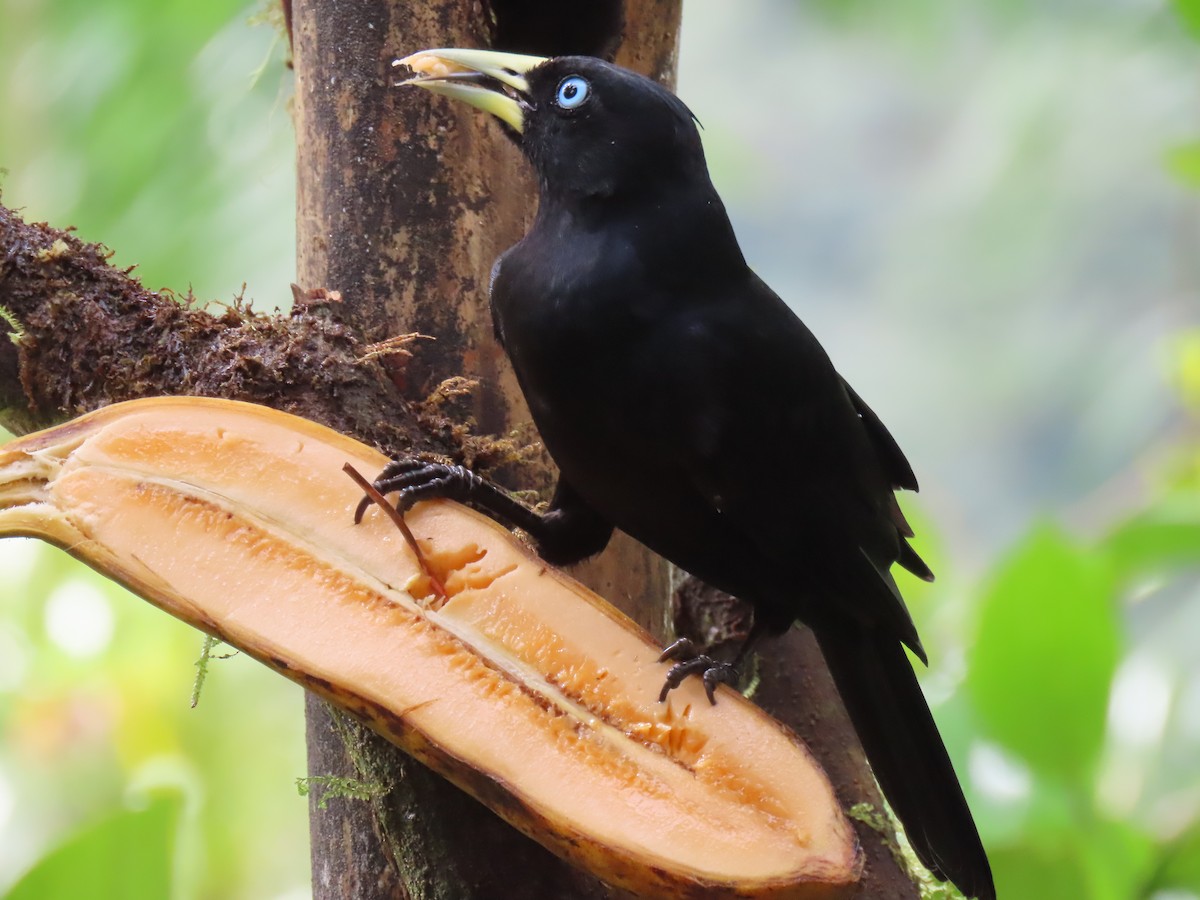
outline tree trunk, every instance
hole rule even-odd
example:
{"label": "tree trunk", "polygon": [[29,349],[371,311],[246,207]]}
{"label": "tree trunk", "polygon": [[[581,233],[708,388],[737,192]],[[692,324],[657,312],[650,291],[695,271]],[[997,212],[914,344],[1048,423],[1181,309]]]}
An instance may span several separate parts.
{"label": "tree trunk", "polygon": [[[469,411],[479,430],[504,436],[530,419],[513,375],[493,335],[487,300],[487,276],[496,257],[522,235],[535,210],[536,190],[519,152],[487,115],[415,91],[395,89],[392,59],[428,47],[487,47],[546,55],[576,52],[604,55],[668,81],[674,79],[680,0],[556,6],[515,2],[346,3],[339,0],[300,0],[293,9],[298,155],[298,280],[303,287],[335,289],[343,296],[348,318],[375,340],[415,330],[436,340],[417,344],[415,359],[405,368],[403,388],[412,397],[423,397],[448,379],[465,375],[478,380]],[[343,800],[311,805],[314,896],[320,898],[466,898],[505,896],[510,898],[611,897],[618,893],[568,866],[378,738],[311,698],[308,702],[309,775],[337,774],[390,785],[371,805]],[[623,536],[603,556],[580,567],[579,576],[661,637],[668,580],[666,565]],[[544,454],[538,464],[505,472],[507,487],[545,490],[554,478]]]}

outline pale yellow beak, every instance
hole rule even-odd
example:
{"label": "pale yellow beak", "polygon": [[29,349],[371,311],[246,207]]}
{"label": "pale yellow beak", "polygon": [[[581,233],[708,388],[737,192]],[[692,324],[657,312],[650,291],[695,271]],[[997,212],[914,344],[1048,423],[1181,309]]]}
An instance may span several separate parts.
{"label": "pale yellow beak", "polygon": [[[530,89],[524,74],[547,60],[541,57],[482,50],[446,48],[422,51],[393,62],[393,66],[406,66],[416,73],[416,77],[403,81],[402,85],[411,84],[441,95],[465,102],[497,117],[519,132],[523,131],[525,110],[530,108],[524,98]],[[490,80],[503,86],[499,89],[476,83]]]}

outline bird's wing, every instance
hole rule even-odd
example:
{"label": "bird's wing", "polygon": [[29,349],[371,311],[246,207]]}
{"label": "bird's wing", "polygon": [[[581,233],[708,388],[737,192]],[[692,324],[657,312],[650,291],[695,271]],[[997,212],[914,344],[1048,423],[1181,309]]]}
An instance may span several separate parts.
{"label": "bird's wing", "polygon": [[843,380],[842,383],[856,411],[860,417],[864,427],[894,488],[915,491],[919,489],[916,477],[907,459],[896,441],[879,418],[851,386]]}
{"label": "bird's wing", "polygon": [[[848,383],[843,380],[842,384],[858,415],[869,440],[893,489],[919,491],[918,483],[912,468],[895,439],[874,412]],[[912,574],[926,581],[934,581],[933,572],[910,545],[908,539],[913,537],[914,533],[893,494],[889,502],[889,516],[900,534],[898,563]]]}
{"label": "bird's wing", "polygon": [[653,421],[646,421],[679,456],[678,462],[714,510],[765,556],[782,566],[799,567],[812,594],[828,593],[841,612],[890,631],[923,658],[916,630],[888,569],[894,561],[923,563],[907,548],[906,529],[892,490],[917,483],[905,458],[878,418],[842,380],[814,336],[761,281],[755,280],[734,299],[698,305],[670,325],[671,367],[659,372]]}

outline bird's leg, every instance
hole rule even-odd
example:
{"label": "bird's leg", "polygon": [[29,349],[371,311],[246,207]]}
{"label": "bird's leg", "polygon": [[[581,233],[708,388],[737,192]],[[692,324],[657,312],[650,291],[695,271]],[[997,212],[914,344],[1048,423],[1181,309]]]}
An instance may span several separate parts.
{"label": "bird's leg", "polygon": [[665,648],[658,661],[677,660],[676,664],[669,670],[659,697],[659,702],[664,702],[670,691],[677,687],[690,675],[700,675],[710,704],[716,704],[714,693],[718,683],[725,683],[736,687],[742,664],[758,641],[768,630],[765,624],[757,619],[732,662],[724,662],[700,653],[689,638],[680,638]]}
{"label": "bird's leg", "polygon": [[[404,512],[419,501],[438,498],[449,499],[468,504],[510,524],[523,528],[534,524],[532,518],[541,518],[525,505],[465,467],[425,461],[413,458],[404,458],[389,462],[373,482],[373,487],[381,494],[398,493],[396,508]],[[354,522],[358,524],[373,500],[365,495],[355,509]]]}
{"label": "bird's leg", "polygon": [[[565,565],[593,555],[603,549],[612,533],[612,527],[580,499],[570,486],[560,479],[553,501],[546,513],[540,514],[508,493],[465,467],[405,458],[389,462],[372,484],[380,494],[399,493],[395,506],[403,512],[419,501],[438,498],[450,499],[466,504],[511,527],[517,527],[529,534],[538,545],[540,555],[550,563]],[[373,499],[364,496],[355,511],[354,522],[359,523]]]}

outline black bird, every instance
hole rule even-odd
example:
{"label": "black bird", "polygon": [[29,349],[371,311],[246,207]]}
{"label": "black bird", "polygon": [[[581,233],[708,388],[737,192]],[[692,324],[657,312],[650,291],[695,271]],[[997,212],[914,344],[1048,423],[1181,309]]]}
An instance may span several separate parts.
{"label": "black bird", "polygon": [[[877,779],[922,862],[939,878],[952,881],[968,896],[993,900],[995,893],[988,861],[955,773],[903,647],[926,660],[916,629],[889,570],[894,562],[927,580],[933,574],[907,543],[912,534],[893,491],[918,488],[911,466],[878,417],[841,377],[808,327],[748,267],[710,180],[694,116],[673,93],[634,72],[588,57],[541,58],[471,50],[434,50],[400,61],[425,74],[411,82],[482,108],[503,120],[537,173],[541,201],[530,233],[498,259],[491,273],[491,304],[497,338],[507,351],[536,425],[561,474],[550,508],[541,516],[464,468],[405,460],[388,465],[375,484],[381,492],[400,491],[400,507],[435,495],[463,500],[529,533],[547,560],[562,565],[598,553],[618,527],[701,580],[754,603],[755,625],[738,660],[756,637],[785,632],[797,619],[812,628]],[[666,655],[687,658],[673,669],[663,695],[690,674],[701,674],[710,693],[716,681],[730,680],[731,668],[675,645]]]}

